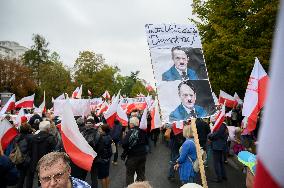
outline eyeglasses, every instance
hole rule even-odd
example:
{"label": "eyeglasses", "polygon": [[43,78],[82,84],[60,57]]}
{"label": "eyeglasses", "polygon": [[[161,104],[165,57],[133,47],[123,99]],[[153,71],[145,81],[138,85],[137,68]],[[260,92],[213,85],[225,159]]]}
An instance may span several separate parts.
{"label": "eyeglasses", "polygon": [[40,182],[45,184],[50,182],[52,178],[53,179],[57,182],[61,180],[64,174],[67,172],[67,168],[62,172],[60,172],[56,174],[44,177],[40,177]]}

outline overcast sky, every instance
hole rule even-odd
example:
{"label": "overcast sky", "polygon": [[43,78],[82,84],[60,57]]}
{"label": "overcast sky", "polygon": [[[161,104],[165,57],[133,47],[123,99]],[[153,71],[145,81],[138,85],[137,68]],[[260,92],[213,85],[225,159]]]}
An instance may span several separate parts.
{"label": "overcast sky", "polygon": [[64,64],[69,66],[73,66],[75,60],[78,56],[80,51],[89,50],[102,54],[105,59],[107,64],[116,65],[120,68],[123,75],[129,75],[131,71],[140,70],[140,77],[153,84],[154,78],[151,65],[151,61],[144,26],[148,23],[178,23],[183,24],[188,23],[192,13],[191,0],[89,0],[0,0],[0,40],[6,40],[18,42],[21,46],[30,47],[32,44],[32,34],[36,33],[44,36],[49,43],[49,50],[58,52]]}

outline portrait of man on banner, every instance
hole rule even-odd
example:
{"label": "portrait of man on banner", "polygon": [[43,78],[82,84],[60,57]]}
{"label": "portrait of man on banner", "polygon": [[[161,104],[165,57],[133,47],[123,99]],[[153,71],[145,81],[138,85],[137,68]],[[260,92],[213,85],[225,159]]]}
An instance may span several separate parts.
{"label": "portrait of man on banner", "polygon": [[184,80],[188,79],[191,80],[208,79],[202,53],[200,49],[197,48],[185,47],[176,46],[171,49],[171,57],[172,61],[174,64],[166,71],[162,74],[162,81],[167,81]]}
{"label": "portrait of man on banner", "polygon": [[[209,82],[205,80],[203,81],[199,81],[183,80],[178,86],[178,95],[180,100],[180,104],[170,113],[169,117],[169,121],[171,122],[175,121],[186,120],[192,118],[199,118],[206,117],[213,112],[210,111],[214,110],[214,104],[210,97],[208,101],[208,99],[205,99],[209,97],[210,88],[207,88],[207,86],[206,81],[207,83]],[[196,86],[198,84],[202,86],[198,88]],[[199,96],[200,98],[201,99],[197,100]],[[203,103],[206,102],[207,104]]]}

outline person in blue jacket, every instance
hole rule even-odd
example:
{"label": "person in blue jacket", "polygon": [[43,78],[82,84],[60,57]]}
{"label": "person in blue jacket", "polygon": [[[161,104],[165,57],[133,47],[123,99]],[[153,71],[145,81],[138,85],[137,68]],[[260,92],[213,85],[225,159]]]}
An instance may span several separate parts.
{"label": "person in blue jacket", "polygon": [[207,116],[207,112],[204,108],[200,106],[195,104],[196,100],[196,89],[195,87],[190,80],[186,80],[182,82],[181,82],[178,87],[178,92],[181,102],[181,103],[175,110],[170,113],[169,120],[170,122],[184,120],[190,119],[191,117],[200,118]]}
{"label": "person in blue jacket", "polygon": [[174,64],[171,68],[162,74],[162,81],[168,81],[183,80],[188,79],[193,80],[197,80],[198,78],[197,74],[196,73],[193,69],[188,68],[188,63],[189,59],[185,52],[185,49],[178,46],[177,47],[173,47],[171,51],[172,57]]}
{"label": "person in blue jacket", "polygon": [[180,155],[176,162],[176,164],[174,168],[179,170],[179,174],[180,180],[182,184],[191,183],[193,183],[196,175],[193,168],[193,163],[196,159],[197,161],[197,156],[195,144],[193,138],[193,132],[190,126],[185,126],[183,130],[183,135],[186,139],[184,143],[182,145],[180,149]]}

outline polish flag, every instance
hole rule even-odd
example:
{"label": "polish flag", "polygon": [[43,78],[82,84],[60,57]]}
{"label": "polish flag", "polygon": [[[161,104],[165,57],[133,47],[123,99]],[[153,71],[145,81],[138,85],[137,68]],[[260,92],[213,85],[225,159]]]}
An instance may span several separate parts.
{"label": "polish flag", "polygon": [[127,126],[128,124],[128,118],[126,112],[122,109],[121,104],[121,102],[120,102],[117,107],[117,117],[116,115],[117,120],[119,120],[123,126]]}
{"label": "polish flag", "polygon": [[235,91],[234,98],[237,102],[237,103],[241,105],[242,103],[243,105],[243,102],[240,98],[236,92]]}
{"label": "polish flag", "polygon": [[0,112],[0,116],[5,114],[7,111],[14,110],[15,108],[15,95],[14,93],[11,97],[1,110]]}
{"label": "polish flag", "polygon": [[81,134],[74,118],[71,105],[68,99],[64,104],[62,108],[63,108],[63,112],[62,116],[61,127],[60,133],[61,133],[63,145],[66,152],[70,157],[73,163],[85,170],[90,171],[92,166],[93,161],[97,155],[96,153]]}
{"label": "polish flag", "polygon": [[284,56],[283,52],[284,46],[284,2],[280,1],[278,20],[276,27],[273,48],[271,58],[271,64],[270,68],[271,78],[271,82],[269,83],[268,96],[266,106],[264,112],[264,116],[260,130],[259,135],[257,162],[256,173],[254,181],[254,188],[277,188],[284,187],[284,164],[283,155],[284,151],[283,142],[283,134],[284,130],[283,121],[283,110],[284,102],[282,99],[284,95],[283,74],[284,66],[283,62]]}
{"label": "polish flag", "polygon": [[21,108],[18,113],[16,117],[15,123],[17,127],[21,125],[22,121],[21,123],[21,117],[24,116],[25,116],[24,108]]}
{"label": "polish flag", "polygon": [[225,119],[225,104],[223,105],[221,110],[217,116],[216,120],[212,129],[212,132],[216,132],[221,126]]}
{"label": "polish flag", "polygon": [[11,123],[8,120],[4,118],[5,119],[1,120],[0,125],[0,138],[3,151],[4,151],[13,139],[17,136],[18,132],[16,128],[12,127]]}
{"label": "polish flag", "polygon": [[142,115],[139,127],[141,130],[147,131],[147,116],[148,110],[149,109],[145,108]]}
{"label": "polish flag", "polygon": [[113,100],[107,111],[104,114],[104,116],[106,120],[108,125],[112,128],[114,124],[114,121],[117,115],[117,111],[119,100],[119,95],[121,94],[118,94]]}
{"label": "polish flag", "polygon": [[183,129],[184,125],[183,121],[175,121],[174,123],[173,121],[172,128],[174,135],[177,135],[183,132]]}
{"label": "polish flag", "polygon": [[102,97],[106,99],[110,99],[111,98],[109,92],[106,90],[102,96]]}
{"label": "polish flag", "polygon": [[45,113],[46,111],[45,97],[45,90],[44,93],[44,98],[42,103],[39,107],[40,112],[41,110],[41,113]]}
{"label": "polish flag", "polygon": [[73,99],[77,98],[78,93],[80,89],[79,87],[76,87],[75,91],[73,91],[72,96],[72,98],[75,98]]}
{"label": "polish flag", "polygon": [[156,98],[151,108],[150,113],[152,119],[151,122],[151,130],[162,127],[162,122],[160,117],[159,108],[158,102],[157,98]]}
{"label": "polish flag", "polygon": [[101,103],[103,104],[98,105],[98,109],[99,108],[96,114],[98,116],[99,116],[108,110],[108,103],[106,102]]}
{"label": "polish flag", "polygon": [[88,88],[88,95],[91,96],[92,96],[92,94],[90,90]]}
{"label": "polish flag", "polygon": [[255,59],[255,63],[249,79],[248,85],[246,91],[244,101],[242,113],[242,115],[248,117],[248,123],[247,127],[250,132],[254,130],[256,128],[257,118],[258,120],[258,115],[261,109],[264,105],[266,96],[267,86],[269,79],[268,75],[267,74],[261,65],[258,59],[256,57]]}
{"label": "polish flag", "polygon": [[33,95],[25,97],[15,103],[15,108],[33,108],[34,106],[34,98],[35,94],[33,94]]}
{"label": "polish flag", "polygon": [[233,97],[227,93],[221,90],[220,89],[219,100],[219,104],[225,104],[225,100],[226,102],[226,106],[232,108],[236,106],[237,104],[237,102],[234,97]]}

